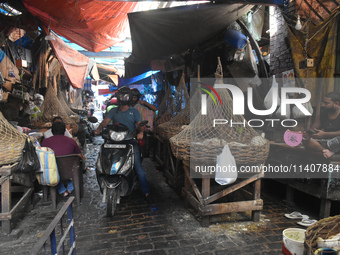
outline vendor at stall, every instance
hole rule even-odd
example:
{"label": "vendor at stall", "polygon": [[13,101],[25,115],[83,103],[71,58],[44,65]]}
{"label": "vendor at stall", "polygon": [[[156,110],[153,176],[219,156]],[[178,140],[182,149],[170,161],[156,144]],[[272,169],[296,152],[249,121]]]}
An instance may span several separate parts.
{"label": "vendor at stall", "polygon": [[315,120],[310,130],[304,132],[304,139],[303,143],[306,148],[310,150],[322,153],[327,158],[333,156],[335,152],[339,151],[340,145],[340,139],[337,138],[340,136],[340,93],[336,92],[330,92],[325,95],[323,99],[322,108],[319,116],[316,116]]}

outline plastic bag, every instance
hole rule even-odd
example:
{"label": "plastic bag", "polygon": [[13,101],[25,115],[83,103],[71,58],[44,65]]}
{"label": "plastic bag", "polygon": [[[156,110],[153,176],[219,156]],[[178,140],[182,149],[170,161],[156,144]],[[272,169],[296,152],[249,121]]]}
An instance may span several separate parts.
{"label": "plastic bag", "polygon": [[[292,110],[293,117],[296,118],[303,118],[307,116],[298,108],[299,107],[294,106]],[[305,103],[301,104],[312,114],[313,114],[313,108],[310,102]]]}
{"label": "plastic bag", "polygon": [[22,152],[17,169],[18,170],[24,173],[28,173],[40,170],[40,164],[36,151],[35,147],[29,138],[27,138],[25,142],[24,148],[23,148]]}
{"label": "plastic bag", "polygon": [[238,175],[236,162],[233,156],[230,151],[229,146],[226,144],[223,149],[222,153],[221,154],[217,156],[216,170],[215,179],[216,182],[221,185],[225,185],[234,183],[236,180]]}
{"label": "plastic bag", "polygon": [[36,147],[36,152],[41,163],[41,167],[40,171],[36,173],[36,177],[39,183],[39,184],[44,185],[51,186],[55,186],[59,183],[60,179],[59,172],[58,174],[58,169],[54,152],[53,150],[47,147]]}
{"label": "plastic bag", "polygon": [[278,95],[278,83],[276,82],[275,75],[273,75],[273,78],[272,85],[270,89],[265,97],[264,101],[264,105],[266,109],[271,109],[271,108],[273,104],[273,98],[276,97],[277,97],[277,104],[273,107],[275,107],[275,109],[280,105],[280,101]]}

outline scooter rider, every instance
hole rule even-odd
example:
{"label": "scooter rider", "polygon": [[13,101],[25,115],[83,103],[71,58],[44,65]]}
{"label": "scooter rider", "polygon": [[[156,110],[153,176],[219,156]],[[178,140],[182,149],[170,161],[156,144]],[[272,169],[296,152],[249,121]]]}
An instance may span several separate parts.
{"label": "scooter rider", "polygon": [[[98,127],[96,131],[94,131],[95,135],[99,135],[102,129],[108,125],[111,120],[115,123],[120,123],[126,125],[131,131],[135,131],[136,127],[142,120],[141,116],[137,109],[130,107],[130,104],[132,96],[131,90],[127,87],[121,87],[116,94],[118,102],[118,107],[111,109],[104,119]],[[140,153],[136,140],[133,144],[134,148],[134,167],[138,177],[140,185],[145,197],[147,203],[152,203],[150,192],[145,173],[141,162]],[[138,130],[137,139],[143,139],[143,134],[145,127],[143,127]]]}

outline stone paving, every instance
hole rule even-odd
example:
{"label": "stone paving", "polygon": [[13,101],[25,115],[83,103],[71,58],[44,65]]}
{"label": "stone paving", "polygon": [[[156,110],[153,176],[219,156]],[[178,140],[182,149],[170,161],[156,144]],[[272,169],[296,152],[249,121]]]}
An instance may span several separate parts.
{"label": "stone paving", "polygon": [[[101,201],[101,195],[95,178],[94,165],[99,145],[97,140],[94,145],[90,143],[87,157],[88,169],[85,174],[84,179],[85,193],[80,206],[74,206],[75,228],[77,248],[77,253],[82,255],[117,254],[166,254],[170,255],[181,254],[255,254],[270,255],[281,254],[282,242],[282,231],[287,228],[292,227],[304,228],[297,225],[295,220],[286,219],[283,215],[296,210],[309,215],[315,212],[307,209],[294,207],[284,202],[280,196],[270,195],[274,192],[263,192],[264,208],[261,214],[260,222],[251,222],[251,213],[237,213],[212,217],[212,224],[206,228],[201,227],[199,217],[194,209],[185,207],[185,202],[166,182],[161,171],[157,171],[155,163],[148,157],[143,162],[149,180],[155,204],[151,205],[146,204],[139,189],[135,191],[127,198],[123,198],[113,218],[106,218],[105,205]],[[0,255],[28,254],[56,214],[52,209],[50,201],[44,202],[40,199],[30,211],[20,213],[14,221],[14,228],[11,234],[7,236],[0,234]],[[58,204],[58,210],[63,204],[62,200]]]}

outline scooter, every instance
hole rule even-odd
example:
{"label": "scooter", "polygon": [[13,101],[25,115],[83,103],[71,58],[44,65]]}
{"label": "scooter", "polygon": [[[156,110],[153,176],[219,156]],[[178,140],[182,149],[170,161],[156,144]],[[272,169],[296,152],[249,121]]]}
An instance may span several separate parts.
{"label": "scooter", "polygon": [[[126,196],[130,195],[137,183],[138,183],[137,176],[134,170],[134,150],[131,142],[135,140],[136,142],[136,132],[131,132],[125,125],[117,123],[118,124],[110,124],[100,132],[105,142],[100,147],[96,164],[96,175],[99,186],[103,196],[103,203],[107,204],[106,213],[108,217],[112,217],[117,206],[120,202],[120,198]],[[138,126],[136,130],[147,124],[148,121],[142,121]]]}

